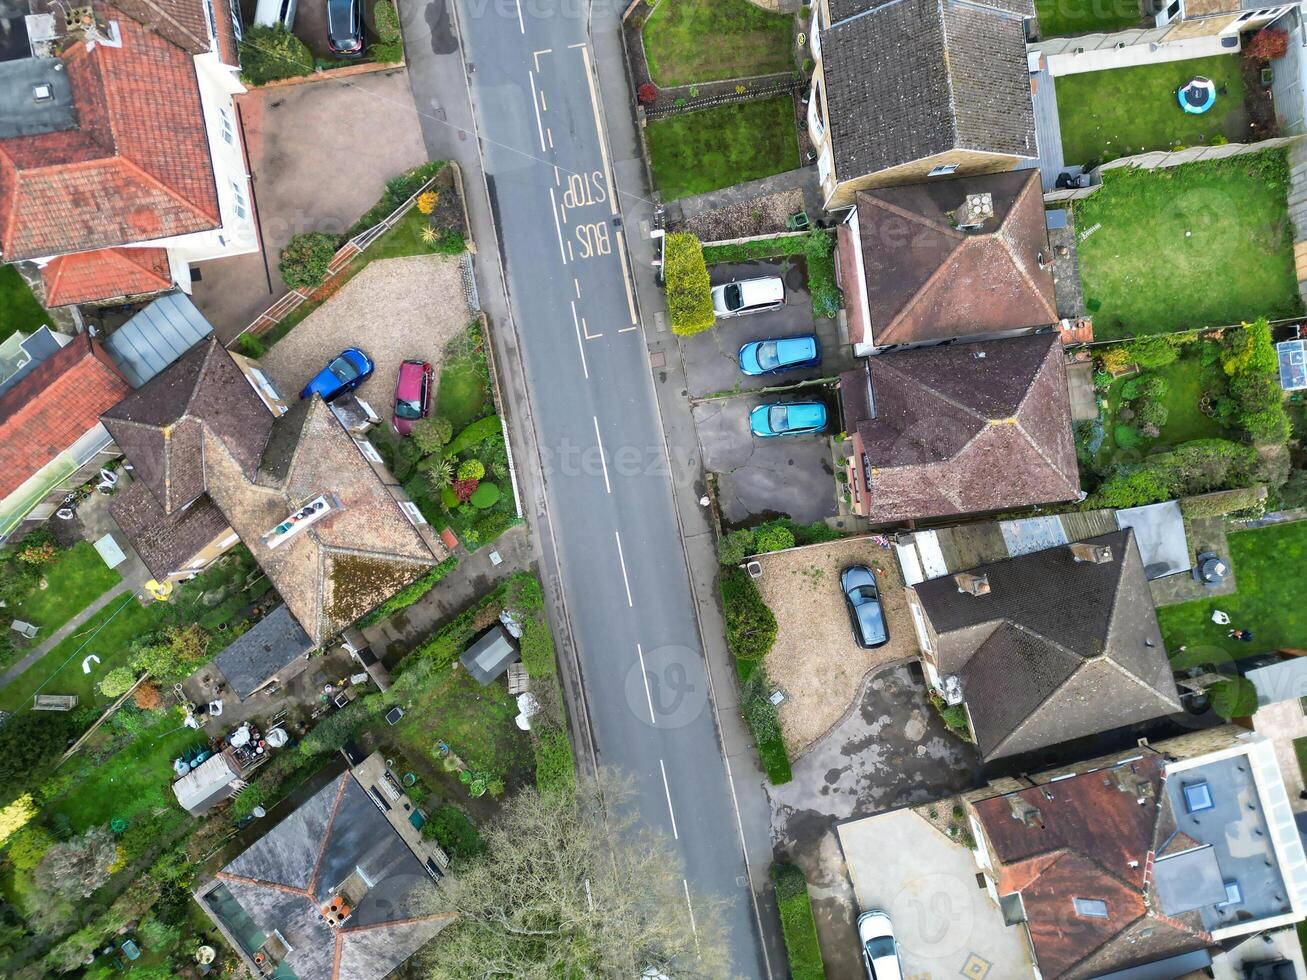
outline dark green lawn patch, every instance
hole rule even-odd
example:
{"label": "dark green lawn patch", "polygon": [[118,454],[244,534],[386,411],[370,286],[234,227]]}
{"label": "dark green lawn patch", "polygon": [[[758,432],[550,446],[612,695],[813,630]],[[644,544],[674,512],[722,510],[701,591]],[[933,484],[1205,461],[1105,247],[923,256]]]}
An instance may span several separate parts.
{"label": "dark green lawn patch", "polygon": [[1100,340],[1251,321],[1262,315],[1272,319],[1296,315],[1301,310],[1286,206],[1287,164],[1282,149],[1152,171],[1124,167],[1105,172],[1102,190],[1075,205],[1081,275],[1087,304],[1093,310],[1095,338]]}
{"label": "dark green lawn patch", "polygon": [[744,0],[662,0],[648,20],[643,31],[644,45],[651,75],[655,83],[662,86],[673,86],[783,72],[795,68],[791,49],[793,17],[766,12]]}
{"label": "dark green lawn patch", "polygon": [[1035,6],[1041,38],[1072,36],[1089,33],[1107,33],[1137,26],[1141,20],[1138,0],[1036,0]]}
{"label": "dark green lawn patch", "polygon": [[13,265],[0,266],[0,342],[15,332],[30,333],[49,323],[49,315],[36,299],[31,290]]}
{"label": "dark green lawn patch", "polygon": [[646,131],[656,185],[665,199],[672,200],[791,170],[800,166],[792,101],[787,96],[686,113],[650,122]]}
{"label": "dark green lawn patch", "polygon": [[[1148,151],[1209,144],[1216,138],[1231,142],[1246,142],[1249,135],[1249,118],[1244,107],[1244,92],[1239,55],[1235,54],[1061,76],[1056,79],[1056,94],[1064,157],[1069,164],[1098,163]],[[1209,77],[1219,90],[1215,107],[1202,115],[1186,114],[1179,105],[1175,92],[1197,75]]]}
{"label": "dark green lawn patch", "polygon": [[1307,782],[1307,736],[1293,740],[1293,746],[1299,770],[1300,776]]}
{"label": "dark green lawn patch", "polygon": [[772,866],[771,875],[779,910],[792,980],[822,980],[826,976],[805,876],[799,868],[793,865],[777,863]]}
{"label": "dark green lawn patch", "polygon": [[456,435],[473,422],[493,413],[493,405],[480,325],[472,324],[467,335],[454,341],[447,350],[441,367],[434,414],[449,419]]}
{"label": "dark green lawn patch", "polygon": [[102,594],[121,580],[119,574],[106,566],[99,554],[88,541],[78,541],[74,546],[60,553],[56,561],[41,569],[41,573],[47,582],[47,588],[33,591],[14,611],[14,617],[40,626],[42,631],[38,636],[38,642],[51,634]]}
{"label": "dark green lawn patch", "polygon": [[[1307,646],[1307,606],[1301,602],[1301,570],[1307,558],[1307,521],[1233,533],[1229,535],[1230,559],[1236,576],[1237,592],[1232,595],[1197,600],[1158,609],[1158,619],[1175,667],[1219,662],[1263,651]],[[1231,628],[1252,630],[1253,640],[1248,644],[1226,636]],[[1226,611],[1231,621],[1229,626],[1218,625],[1211,620],[1213,610]]]}

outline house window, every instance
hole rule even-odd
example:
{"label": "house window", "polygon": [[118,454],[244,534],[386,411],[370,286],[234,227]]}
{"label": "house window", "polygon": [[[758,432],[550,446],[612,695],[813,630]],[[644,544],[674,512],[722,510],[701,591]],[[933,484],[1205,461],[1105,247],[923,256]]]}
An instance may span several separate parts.
{"label": "house window", "polygon": [[413,501],[398,501],[401,507],[413,525],[419,525],[428,523],[418,507]]}
{"label": "house window", "polygon": [[1209,785],[1206,781],[1183,785],[1182,791],[1187,812],[1191,814],[1213,809],[1215,805]]}
{"label": "house window", "polygon": [[922,610],[916,603],[910,601],[909,605],[920,644],[925,652],[933,654],[934,652]]}
{"label": "house window", "polygon": [[234,126],[232,116],[229,110],[225,107],[219,107],[220,123],[220,133],[223,140],[229,145],[234,145]]}
{"label": "house window", "polygon": [[238,219],[245,220],[248,216],[248,208],[243,189],[241,185],[233,179],[231,185],[233,193],[234,205],[234,211]]}
{"label": "house window", "polygon": [[382,463],[382,458],[377,450],[367,439],[354,439],[363,455],[372,462],[377,463]]}
{"label": "house window", "polygon": [[832,162],[828,143],[822,150],[817,162],[818,170],[818,174],[820,183],[825,184],[829,181],[832,171]]}
{"label": "house window", "polygon": [[211,0],[205,0],[204,6],[209,33],[210,42],[217,38],[218,28],[216,18],[216,14]]}
{"label": "house window", "polygon": [[959,168],[959,164],[944,164],[935,167],[930,170],[927,175],[929,177],[936,177],[950,175],[956,172]]}
{"label": "house window", "polygon": [[1097,899],[1073,898],[1073,904],[1076,914],[1083,917],[1100,918],[1107,918],[1109,914],[1107,903],[1103,900]]}
{"label": "house window", "polygon": [[234,35],[237,41],[243,40],[243,25],[238,0],[230,0],[229,6]]}

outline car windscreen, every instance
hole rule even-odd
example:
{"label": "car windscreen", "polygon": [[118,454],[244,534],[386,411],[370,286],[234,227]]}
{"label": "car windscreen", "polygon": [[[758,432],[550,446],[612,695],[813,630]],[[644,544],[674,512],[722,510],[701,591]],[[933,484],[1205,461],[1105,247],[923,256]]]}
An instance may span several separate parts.
{"label": "car windscreen", "polygon": [[342,355],[331,362],[327,367],[333,376],[343,383],[347,383],[353,380],[357,377],[359,372],[351,362]]}
{"label": "car windscreen", "polygon": [[768,341],[759,345],[757,351],[757,358],[760,369],[768,370],[777,367],[779,362],[777,343]]}
{"label": "car windscreen", "polygon": [[771,429],[775,432],[781,432],[786,430],[788,425],[788,411],[786,407],[781,405],[775,405],[770,407],[768,414],[768,421]]}
{"label": "car windscreen", "polygon": [[896,955],[894,939],[888,936],[870,938],[865,945],[867,954],[873,961],[885,957],[892,957]]}
{"label": "car windscreen", "polygon": [[728,310],[738,310],[743,304],[743,297],[741,288],[738,284],[732,283],[726,286],[724,290],[725,305]]}
{"label": "car windscreen", "polygon": [[416,420],[421,418],[421,405],[416,401],[408,401],[400,399],[396,401],[395,412],[396,416],[402,419],[411,420]]}

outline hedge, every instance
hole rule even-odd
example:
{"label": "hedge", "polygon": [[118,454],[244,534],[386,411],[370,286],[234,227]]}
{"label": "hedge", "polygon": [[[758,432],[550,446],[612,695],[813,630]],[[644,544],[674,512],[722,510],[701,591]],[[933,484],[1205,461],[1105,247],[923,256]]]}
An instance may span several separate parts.
{"label": "hedge", "polygon": [[788,783],[793,777],[776,707],[769,699],[772,686],[761,663],[736,659],[735,663],[740,686],[740,711],[753,736],[764,772],[769,782],[776,786]]}
{"label": "hedge", "polygon": [[824,980],[826,975],[805,876],[801,870],[793,865],[778,863],[772,865],[771,876],[778,904],[792,980]]}
{"label": "hedge", "polygon": [[1251,487],[1235,489],[1182,499],[1180,503],[1181,512],[1185,518],[1190,520],[1203,518],[1224,516],[1228,514],[1251,509],[1263,504],[1268,493],[1265,486],[1257,485]]}
{"label": "hedge", "polygon": [[453,457],[476,445],[480,444],[493,436],[501,434],[503,430],[500,417],[496,415],[490,415],[472,423],[460,431],[446,446],[444,451],[445,457]]}
{"label": "hedge", "polygon": [[268,82],[312,74],[315,60],[308,48],[299,38],[282,26],[255,25],[246,29],[239,45],[242,81],[249,85],[262,85]]}
{"label": "hedge", "polygon": [[396,63],[403,60],[403,48],[399,20],[394,4],[389,0],[378,0],[372,8],[373,20],[373,27],[378,39],[369,46],[369,57],[379,63]]}
{"label": "hedge", "polygon": [[457,556],[450,555],[429,571],[356,622],[359,628],[370,626],[414,604],[423,597],[452,570],[458,565]]}
{"label": "hedge", "polygon": [[333,236],[319,232],[297,233],[282,250],[280,256],[279,271],[283,282],[289,289],[312,290],[322,285],[327,275],[329,267],[337,249],[337,241]]}
{"label": "hedge", "polygon": [[558,791],[570,792],[575,786],[575,766],[571,744],[565,731],[552,726],[543,726],[534,731],[533,745],[534,749],[537,787],[541,792]]}
{"label": "hedge", "polygon": [[673,333],[681,335],[692,335],[712,327],[715,321],[711,295],[711,287],[701,244],[696,236],[686,233],[673,233],[666,236],[665,247],[664,278]]}
{"label": "hedge", "polygon": [[822,543],[837,540],[844,535],[820,520],[807,524],[799,524],[787,518],[782,518],[749,528],[738,529],[725,534],[718,542],[718,557],[721,564],[727,566],[739,565],[749,556],[790,547]]}
{"label": "hedge", "polygon": [[776,637],[778,627],[774,616],[762,598],[757,586],[746,573],[738,569],[723,570],[720,587],[724,610],[727,643],[732,654],[739,659],[753,661],[762,659],[771,649]]}

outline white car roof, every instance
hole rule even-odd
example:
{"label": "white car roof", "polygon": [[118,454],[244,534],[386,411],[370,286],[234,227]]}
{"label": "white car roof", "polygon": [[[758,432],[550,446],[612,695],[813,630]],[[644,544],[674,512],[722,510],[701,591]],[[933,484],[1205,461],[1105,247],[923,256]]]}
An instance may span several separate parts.
{"label": "white car roof", "polygon": [[760,305],[781,302],[784,298],[784,283],[780,277],[773,276],[744,280],[738,283],[741,289],[745,306]]}

